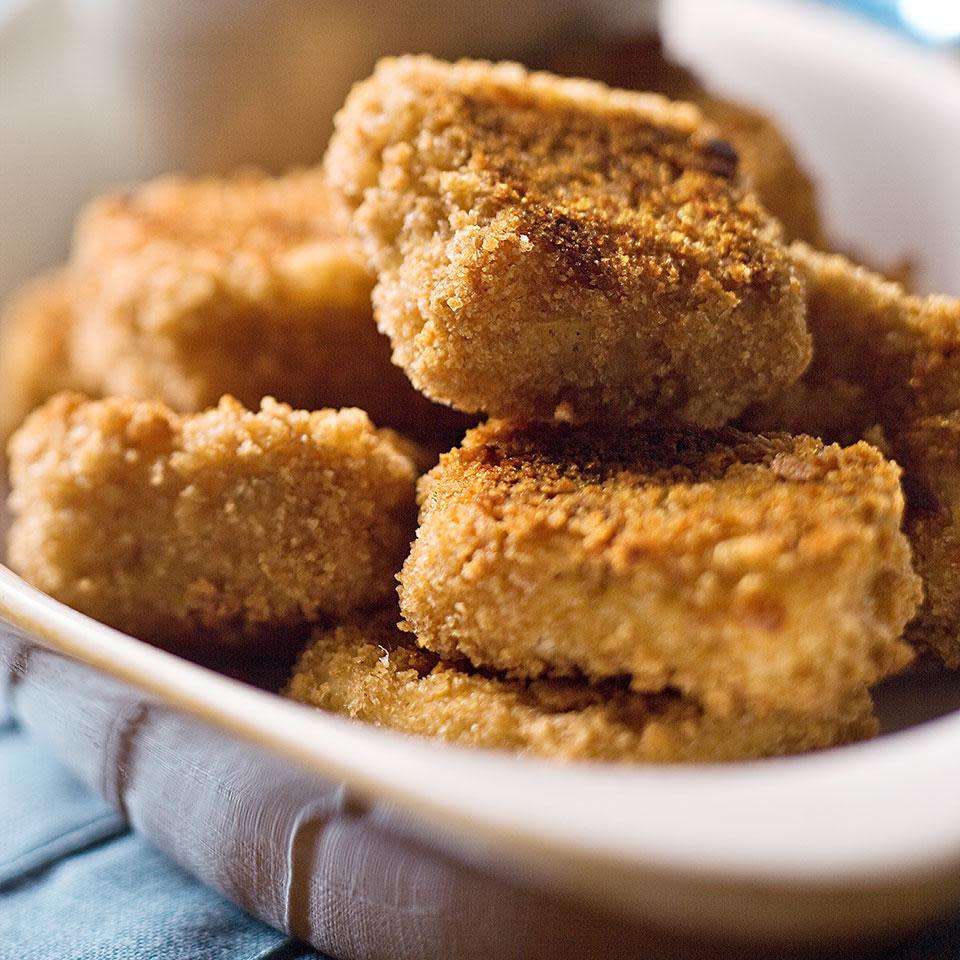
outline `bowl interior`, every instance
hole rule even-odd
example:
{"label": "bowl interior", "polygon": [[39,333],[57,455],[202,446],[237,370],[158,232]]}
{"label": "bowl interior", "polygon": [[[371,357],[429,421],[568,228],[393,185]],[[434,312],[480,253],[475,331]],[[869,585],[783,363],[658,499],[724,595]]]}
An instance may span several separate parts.
{"label": "bowl interior", "polygon": [[[480,824],[516,846],[553,847],[685,868],[821,876],[887,870],[960,854],[960,829],[955,784],[944,780],[960,738],[960,716],[948,717],[873,743],[820,755],[723,769],[627,771],[553,767],[415,742],[320,715],[200,670],[87,620],[39,595],[0,569],[0,609],[49,644],[300,761],[459,826]],[[765,107],[781,119],[821,184],[827,222],[839,242],[878,262],[912,259],[920,287],[960,294],[960,201],[955,162],[960,153],[960,75],[952,64],[926,55],[875,28],[815,5],[787,0],[671,0],[664,5],[667,44],[723,91]],[[127,142],[105,161],[102,142],[89,139],[109,124],[110,98],[100,101],[96,118],[76,110],[69,78],[48,67],[37,74],[38,50],[50,57],[67,40],[50,4],[37,3],[37,17],[0,36],[0,291],[64,256],[69,224],[79,203],[108,182],[138,176],[155,162]],[[934,669],[891,682],[880,693],[888,730],[914,725],[960,707],[960,681]],[[63,144],[83,144],[64,161]],[[784,18],[770,23],[773,7]]]}

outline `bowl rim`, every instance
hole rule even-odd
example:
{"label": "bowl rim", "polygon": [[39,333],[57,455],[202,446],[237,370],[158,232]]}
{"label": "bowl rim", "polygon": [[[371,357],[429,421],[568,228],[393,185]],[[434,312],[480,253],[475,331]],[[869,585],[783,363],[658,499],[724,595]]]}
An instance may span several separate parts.
{"label": "bowl rim", "polygon": [[806,755],[730,764],[632,767],[586,763],[564,764],[433,742],[324,713],[209,670],[99,623],[49,597],[0,564],[0,616],[42,646],[86,664],[169,705],[357,791],[439,827],[451,837],[604,867],[640,867],[732,881],[826,886],[874,884],[938,873],[960,863],[960,768],[955,757],[960,738],[960,711],[872,741]]}

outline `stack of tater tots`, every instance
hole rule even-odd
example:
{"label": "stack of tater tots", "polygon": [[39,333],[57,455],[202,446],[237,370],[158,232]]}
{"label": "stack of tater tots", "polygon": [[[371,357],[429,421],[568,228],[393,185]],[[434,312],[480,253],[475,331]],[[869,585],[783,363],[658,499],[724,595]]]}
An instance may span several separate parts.
{"label": "stack of tater tots", "polygon": [[284,693],[304,703],[403,732],[557,759],[641,762],[722,761],[796,753],[864,739],[878,732],[870,688],[930,650],[960,668],[960,535],[952,521],[960,490],[960,301],[916,296],[822,247],[812,187],[773,124],[749,110],[716,99],[642,43],[611,77],[609,51],[575,51],[561,65],[633,85],[659,85],[681,101],[503,64],[412,56],[384,60],[347,98],[322,165],[273,178],[250,170],[225,178],[167,178],[93,201],[79,219],[69,264],[29,286],[8,307],[0,353],[0,388],[11,492],[8,564],[31,583],[78,610],[154,644],[272,655],[271,639],[295,631],[308,638]]}

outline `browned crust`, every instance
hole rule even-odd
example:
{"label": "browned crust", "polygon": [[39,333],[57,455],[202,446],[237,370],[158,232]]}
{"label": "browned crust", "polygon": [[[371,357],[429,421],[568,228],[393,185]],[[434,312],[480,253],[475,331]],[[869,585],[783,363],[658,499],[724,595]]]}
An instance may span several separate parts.
{"label": "browned crust", "polygon": [[932,416],[919,419],[897,437],[897,450],[905,471],[905,483],[910,506],[906,527],[912,545],[917,568],[924,578],[925,595],[923,605],[908,630],[908,638],[920,646],[931,648],[951,668],[960,669],[960,529],[960,410],[947,416]]}
{"label": "browned crust", "polygon": [[868,694],[862,688],[848,695],[836,712],[800,713],[780,710],[762,718],[746,716],[720,718],[706,714],[693,702],[675,693],[636,695],[617,683],[590,685],[583,682],[556,680],[521,681],[474,671],[465,662],[445,663],[417,646],[396,628],[396,610],[390,609],[376,616],[328,630],[319,630],[301,657],[285,693],[294,699],[374,724],[466,746],[511,750],[557,760],[591,760],[657,763],[729,761],[813,750],[874,736],[877,728]]}
{"label": "browned crust", "polygon": [[550,68],[561,74],[588,77],[620,88],[659,92],[672,99],[693,102],[708,120],[716,124],[721,136],[729,142],[739,156],[740,171],[767,210],[779,219],[788,238],[804,240],[817,246],[824,246],[824,236],[818,212],[815,187],[788,140],[770,117],[746,105],[712,95],[694,74],[667,58],[656,35],[643,35],[634,38],[584,43],[563,50],[552,59]]}
{"label": "browned crust", "polygon": [[230,397],[204,413],[180,417],[161,404],[113,398],[93,403],[76,394],[60,394],[33,414],[9,444],[12,515],[8,555],[10,566],[41,590],[83,612],[144,639],[181,642],[193,634],[213,635],[225,642],[240,642],[265,628],[306,622],[381,603],[393,593],[394,576],[406,553],[413,524],[415,469],[408,444],[374,428],[360,410],[302,412],[266,399],[258,412],[248,411]]}
{"label": "browned crust", "polygon": [[908,649],[898,638],[921,598],[901,525],[903,502],[897,467],[864,442],[845,450],[805,437],[758,437],[734,431],[697,432],[665,429],[607,432],[492,423],[475,429],[420,482],[420,529],[400,577],[401,612],[420,643],[447,659],[466,656],[474,663],[524,676],[629,675],[633,690],[654,691],[673,686],[719,715],[784,708],[806,710],[840,701],[850,689],[876,681],[909,661]]}
{"label": "browned crust", "polygon": [[798,377],[810,357],[800,290],[773,223],[739,183],[735,158],[691,105],[525,70],[518,65],[465,61],[449,65],[424,56],[382,60],[372,78],[355,87],[339,116],[325,163],[332,185],[355,212],[353,223],[379,279],[373,296],[380,328],[390,335],[396,360],[424,393],[466,410],[544,419],[637,419],[669,416],[706,425],[722,423],[756,397],[767,396]]}
{"label": "browned crust", "polygon": [[804,414],[819,418],[821,409],[805,402],[809,394],[825,391],[835,393],[839,384],[849,385],[849,399],[836,414],[845,433],[861,435],[876,423],[893,436],[913,420],[932,414],[944,414],[960,408],[960,300],[943,296],[920,297],[907,294],[901,284],[886,279],[838,254],[824,254],[800,242],[791,245],[791,254],[805,285],[808,307],[808,320],[815,345],[814,359],[801,381],[802,391],[791,404],[791,391],[773,401],[774,416],[764,404],[743,419],[751,426],[771,426],[785,415],[802,427]]}

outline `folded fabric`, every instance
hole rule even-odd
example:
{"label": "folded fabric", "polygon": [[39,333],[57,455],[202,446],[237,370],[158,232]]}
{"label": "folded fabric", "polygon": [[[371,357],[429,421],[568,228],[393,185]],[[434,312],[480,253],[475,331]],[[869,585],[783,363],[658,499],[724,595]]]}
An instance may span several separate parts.
{"label": "folded fabric", "polygon": [[0,722],[0,956],[25,960],[271,960],[317,960],[321,955],[250,917],[188,876],[146,841],[131,833],[121,817],[68,773],[9,720]]}
{"label": "folded fabric", "polygon": [[[122,818],[71,775],[2,713],[4,696],[0,690],[0,959],[20,960],[323,960],[325,956],[261,923],[197,882],[126,826]],[[955,960],[960,954],[960,915],[931,926],[912,938],[877,954],[875,960]]]}

